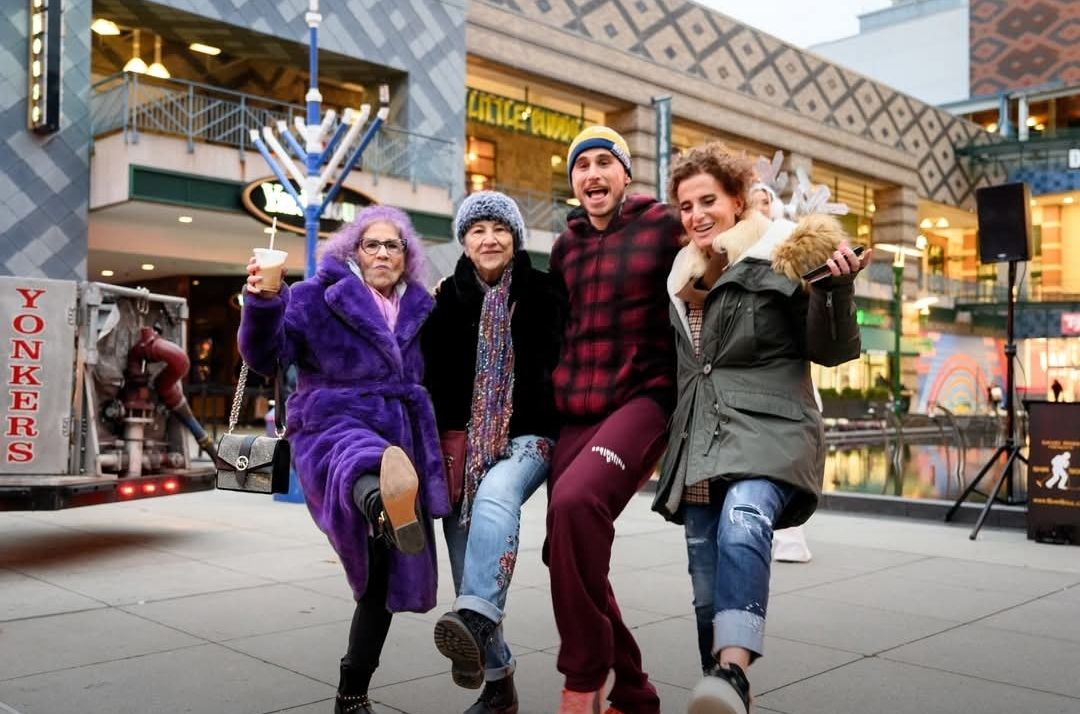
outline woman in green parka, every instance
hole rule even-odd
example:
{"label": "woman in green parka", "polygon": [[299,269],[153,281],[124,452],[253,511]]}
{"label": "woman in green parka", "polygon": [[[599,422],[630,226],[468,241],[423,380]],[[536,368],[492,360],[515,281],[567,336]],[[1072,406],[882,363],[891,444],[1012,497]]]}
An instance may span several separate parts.
{"label": "woman in green parka", "polygon": [[[749,162],[715,143],[685,151],[671,167],[671,195],[689,240],[675,260],[668,282],[678,358],[678,400],[653,510],[685,527],[704,677],[691,695],[689,714],[748,714],[751,689],[743,669],[762,654],[773,529],[801,524],[813,513],[820,495],[825,456],[824,433],[810,375],[810,361],[832,367],[859,356],[860,344],[853,299],[855,275],[867,264],[869,251],[860,259],[848,245],[836,220],[826,216],[809,216],[798,223],[769,219],[744,207],[754,173]],[[809,286],[799,276],[822,264],[828,264],[830,276]]]}

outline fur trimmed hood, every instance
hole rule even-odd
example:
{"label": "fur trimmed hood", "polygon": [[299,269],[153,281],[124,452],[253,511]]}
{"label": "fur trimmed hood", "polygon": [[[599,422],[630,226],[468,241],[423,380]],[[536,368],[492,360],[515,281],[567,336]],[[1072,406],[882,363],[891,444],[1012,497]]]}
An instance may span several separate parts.
{"label": "fur trimmed hood", "polygon": [[[713,240],[713,250],[727,252],[729,264],[734,264],[746,258],[755,258],[769,262],[774,271],[808,288],[801,278],[804,273],[825,263],[846,236],[839,222],[831,215],[817,214],[804,217],[796,223],[785,219],[771,221],[760,213],[753,210],[732,228],[717,235]],[[679,292],[688,284],[704,275],[707,265],[706,256],[692,241],[680,250],[673,263],[667,282],[668,292],[674,302]]]}

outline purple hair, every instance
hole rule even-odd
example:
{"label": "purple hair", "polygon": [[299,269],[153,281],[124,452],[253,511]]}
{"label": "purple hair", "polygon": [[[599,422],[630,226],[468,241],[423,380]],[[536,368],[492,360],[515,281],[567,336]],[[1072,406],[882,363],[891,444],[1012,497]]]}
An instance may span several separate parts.
{"label": "purple hair", "polygon": [[355,258],[361,239],[368,228],[375,222],[389,222],[396,228],[400,238],[406,242],[405,267],[404,277],[409,280],[423,284],[426,274],[426,263],[423,252],[422,239],[415,231],[408,216],[400,209],[384,205],[369,205],[358,212],[354,220],[334,233],[319,248],[318,255],[320,259],[329,256],[344,262],[350,258]]}

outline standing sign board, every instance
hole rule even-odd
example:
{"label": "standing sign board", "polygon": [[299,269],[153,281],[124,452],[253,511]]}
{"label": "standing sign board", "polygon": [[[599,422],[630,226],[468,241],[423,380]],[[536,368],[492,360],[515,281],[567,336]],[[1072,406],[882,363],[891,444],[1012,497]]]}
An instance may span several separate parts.
{"label": "standing sign board", "polygon": [[68,473],[69,443],[69,419],[71,414],[76,334],[75,319],[77,288],[76,282],[32,278],[0,277],[0,341],[2,376],[3,420],[0,424],[0,474],[23,474],[61,475]]}
{"label": "standing sign board", "polygon": [[1030,416],[1030,445],[1028,479],[1028,538],[1033,540],[1080,545],[1080,402],[1065,403],[1038,401],[1026,402]]}

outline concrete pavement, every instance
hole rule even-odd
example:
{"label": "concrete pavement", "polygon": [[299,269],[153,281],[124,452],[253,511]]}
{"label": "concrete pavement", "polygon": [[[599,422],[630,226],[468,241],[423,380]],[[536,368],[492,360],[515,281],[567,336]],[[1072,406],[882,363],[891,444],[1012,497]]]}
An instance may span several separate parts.
{"label": "concrete pavement", "polygon": [[[335,556],[302,507],[248,494],[208,492],[64,511],[0,514],[0,712],[24,714],[269,714],[329,714],[352,610],[351,598]],[[766,656],[749,671],[759,714],[921,714],[945,712],[1076,714],[1080,706],[1080,548],[1029,543],[1020,531],[985,528],[974,544],[966,538],[970,527],[819,512],[807,527],[814,562],[774,566]],[[637,496],[618,522],[611,580],[669,714],[682,712],[699,672],[683,532],[649,512],[649,496]],[[517,655],[522,714],[552,714],[562,681],[554,668],[558,639],[551,612],[546,570],[539,559],[545,502],[541,494],[526,506],[518,565],[509,601],[506,635]],[[432,647],[432,624],[453,598],[443,551],[440,606],[429,614],[397,616],[371,692],[384,713],[453,714],[472,704],[477,693],[452,686],[446,661]]]}

